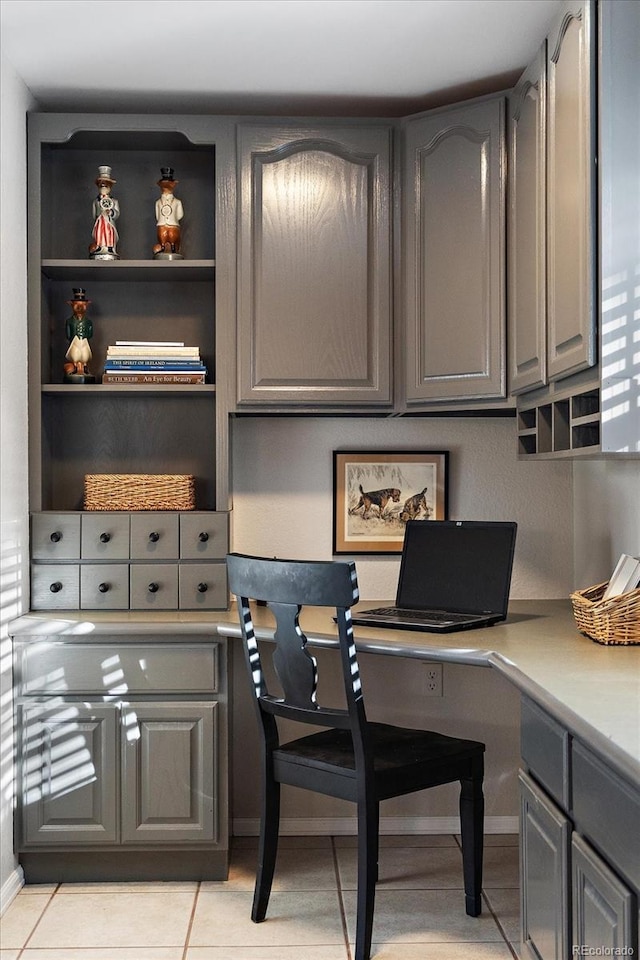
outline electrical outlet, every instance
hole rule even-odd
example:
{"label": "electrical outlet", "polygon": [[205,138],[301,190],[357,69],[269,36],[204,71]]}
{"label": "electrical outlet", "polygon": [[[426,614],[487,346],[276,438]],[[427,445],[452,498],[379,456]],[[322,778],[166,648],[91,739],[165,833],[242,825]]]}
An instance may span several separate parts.
{"label": "electrical outlet", "polygon": [[426,668],[426,695],[432,697],[443,697],[443,665],[439,663],[429,663]]}

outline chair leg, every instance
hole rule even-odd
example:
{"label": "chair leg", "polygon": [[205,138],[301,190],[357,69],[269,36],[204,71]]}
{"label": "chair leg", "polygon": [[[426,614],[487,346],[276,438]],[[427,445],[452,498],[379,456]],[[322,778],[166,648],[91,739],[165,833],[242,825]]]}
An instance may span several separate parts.
{"label": "chair leg", "polygon": [[482,884],[484,805],[482,773],[478,776],[461,780],[460,813],[466,914],[470,916],[479,916],[481,912],[481,894]]}
{"label": "chair leg", "polygon": [[261,922],[265,919],[275,868],[278,844],[280,808],[280,783],[274,780],[271,774],[267,773],[264,780],[257,870],[251,918],[256,923]]}
{"label": "chair leg", "polygon": [[371,945],[375,896],[375,887],[378,876],[379,818],[379,806],[377,802],[360,801],[358,805],[358,856],[357,901],[355,960],[369,960]]}

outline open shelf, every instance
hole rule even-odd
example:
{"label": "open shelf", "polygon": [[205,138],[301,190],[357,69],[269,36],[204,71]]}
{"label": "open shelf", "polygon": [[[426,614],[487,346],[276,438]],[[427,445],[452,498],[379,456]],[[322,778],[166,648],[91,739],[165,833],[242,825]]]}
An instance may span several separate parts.
{"label": "open shelf", "polygon": [[596,454],[600,452],[600,391],[598,387],[579,387],[564,388],[551,398],[547,394],[536,402],[526,397],[519,399],[520,406],[518,410],[518,454],[521,459],[557,457]]}

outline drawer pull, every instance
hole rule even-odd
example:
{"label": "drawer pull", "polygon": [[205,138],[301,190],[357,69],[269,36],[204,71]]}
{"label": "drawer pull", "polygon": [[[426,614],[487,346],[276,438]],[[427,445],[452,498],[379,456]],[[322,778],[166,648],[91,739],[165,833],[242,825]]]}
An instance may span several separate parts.
{"label": "drawer pull", "polygon": [[159,590],[159,586],[157,582],[150,582],[148,586],[148,591],[151,593],[155,593]]}
{"label": "drawer pull", "polygon": [[63,535],[61,531],[55,531],[51,533],[50,538],[51,542],[57,543],[61,540]]}
{"label": "drawer pull", "polygon": [[99,538],[102,543],[106,543],[110,542],[111,538],[111,534],[105,532],[101,534]]}
{"label": "drawer pull", "polygon": [[209,534],[207,532],[203,531],[199,533],[199,540],[202,542],[207,542],[209,538]]}
{"label": "drawer pull", "polygon": [[110,583],[103,582],[99,584],[98,589],[101,593],[105,593],[109,591],[110,587]]}
{"label": "drawer pull", "polygon": [[52,593],[56,593],[61,591],[63,588],[62,582],[57,581],[50,584],[50,588],[49,588]]}
{"label": "drawer pull", "polygon": [[160,538],[160,534],[158,532],[154,531],[149,534],[149,541],[156,543]]}
{"label": "drawer pull", "polygon": [[208,584],[205,582],[202,582],[198,583],[197,588],[198,592],[203,593],[207,592],[208,588]]}

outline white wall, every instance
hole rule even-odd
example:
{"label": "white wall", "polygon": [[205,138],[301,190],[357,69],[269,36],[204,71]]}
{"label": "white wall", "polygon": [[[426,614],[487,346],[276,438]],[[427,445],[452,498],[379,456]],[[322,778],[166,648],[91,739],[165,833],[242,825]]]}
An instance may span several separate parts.
{"label": "white wall", "polygon": [[2,265],[0,281],[0,441],[2,452],[0,460],[0,531],[1,545],[0,610],[0,909],[11,899],[20,880],[13,851],[13,752],[11,666],[11,650],[7,635],[7,623],[24,611],[27,602],[28,556],[27,370],[26,241],[26,111],[35,105],[32,96],[3,56],[1,72],[0,183],[0,261]]}
{"label": "white wall", "polygon": [[[385,450],[418,449],[450,450],[449,515],[455,519],[515,520],[519,524],[511,595],[514,599],[567,597],[573,588],[572,512],[572,463],[555,461],[521,462],[517,460],[515,419],[440,418],[406,419],[337,419],[249,418],[232,420],[233,546],[237,551],[285,557],[328,559],[332,557],[332,451],[338,449]],[[397,557],[356,557],[361,596],[365,599],[382,599],[394,596],[399,562]]]}
{"label": "white wall", "polygon": [[573,498],[575,575],[576,587],[580,589],[607,580],[621,553],[640,556],[640,459],[634,460],[579,462],[574,465],[574,493]]}

